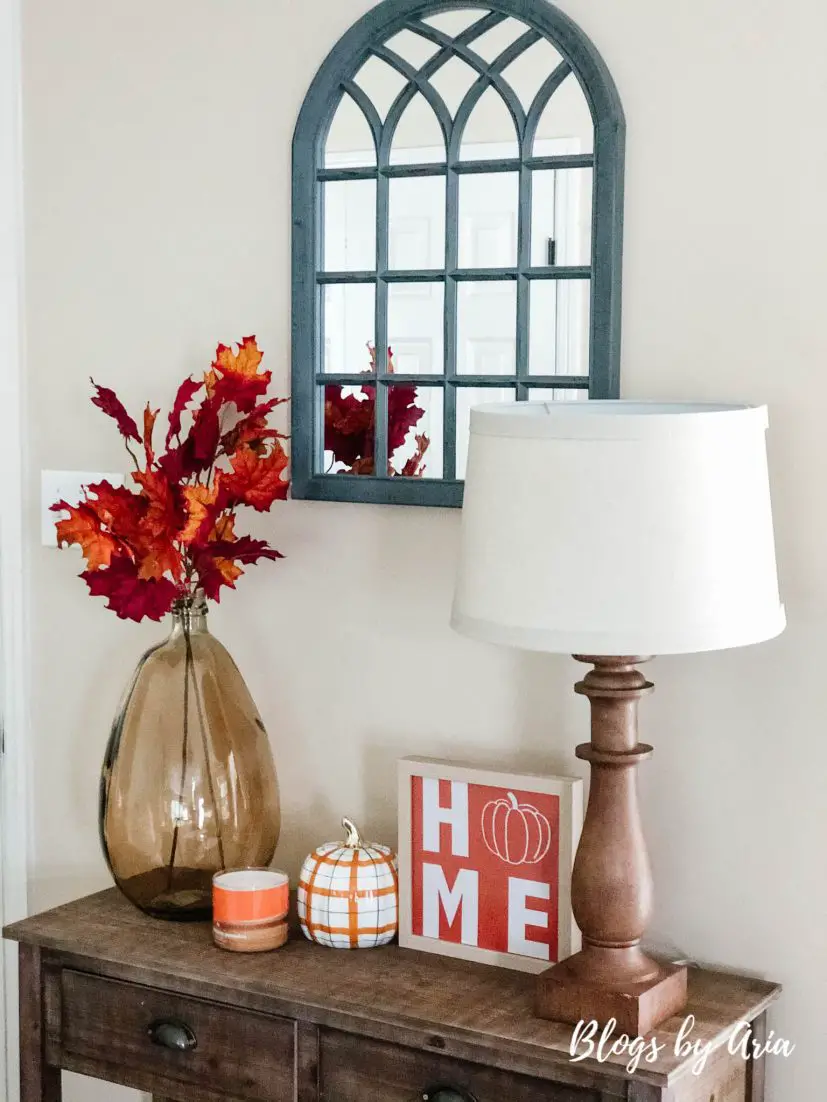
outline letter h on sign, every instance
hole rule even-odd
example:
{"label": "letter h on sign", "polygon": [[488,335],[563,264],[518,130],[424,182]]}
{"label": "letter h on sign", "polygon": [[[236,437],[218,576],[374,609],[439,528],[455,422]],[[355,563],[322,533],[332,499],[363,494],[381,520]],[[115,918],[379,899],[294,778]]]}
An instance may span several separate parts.
{"label": "letter h on sign", "polygon": [[444,807],[440,802],[440,782],[435,778],[422,778],[422,850],[438,854],[441,850],[440,838],[442,825],[447,824],[450,828],[450,843],[447,850],[455,857],[469,857],[469,847],[468,785],[458,781],[450,781],[450,803]]}

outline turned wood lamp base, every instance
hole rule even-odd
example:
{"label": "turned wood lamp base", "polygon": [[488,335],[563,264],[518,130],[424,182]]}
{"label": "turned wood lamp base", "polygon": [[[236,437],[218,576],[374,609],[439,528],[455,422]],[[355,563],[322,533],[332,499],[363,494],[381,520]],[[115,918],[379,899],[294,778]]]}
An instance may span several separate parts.
{"label": "turned wood lamp base", "polygon": [[637,710],[639,699],[654,689],[637,668],[646,658],[632,657],[575,656],[578,660],[595,666],[574,689],[591,702],[591,743],[578,747],[577,756],[591,763],[591,785],[588,806],[572,876],[572,908],[583,936],[583,950],[538,976],[534,1007],[538,1017],[570,1023],[596,1020],[602,1027],[614,1018],[618,1030],[636,1037],[683,1010],[687,999],[687,968],[660,963],[646,956],[638,946],[651,914],[653,891],[651,871],[639,811],[636,781],[637,764],[652,755],[652,748],[637,742]]}

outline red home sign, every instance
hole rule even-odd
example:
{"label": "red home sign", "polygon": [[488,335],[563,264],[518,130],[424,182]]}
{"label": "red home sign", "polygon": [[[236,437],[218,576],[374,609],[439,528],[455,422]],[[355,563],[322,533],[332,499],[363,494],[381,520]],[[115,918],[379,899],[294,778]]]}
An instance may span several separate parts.
{"label": "red home sign", "polygon": [[496,774],[443,762],[406,760],[400,764],[400,835],[401,943],[537,971],[576,951],[576,932],[570,912],[570,868],[582,811],[581,782],[573,779]]}

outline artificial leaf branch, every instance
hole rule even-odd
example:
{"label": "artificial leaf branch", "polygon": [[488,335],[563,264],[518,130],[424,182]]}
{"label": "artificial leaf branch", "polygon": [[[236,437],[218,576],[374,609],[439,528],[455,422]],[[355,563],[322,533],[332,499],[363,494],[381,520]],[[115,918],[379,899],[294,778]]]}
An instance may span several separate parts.
{"label": "artificial leaf branch", "polygon": [[287,399],[265,399],[272,373],[261,369],[262,355],[253,336],[242,339],[236,350],[219,344],[212,367],[200,381],[188,377],[179,387],[169,419],[163,453],[155,454],[153,438],[158,411],[147,405],[143,414],[143,433],[112,390],[94,383],[93,403],[114,420],[135,468],[131,476],[138,489],[115,487],[105,481],[85,488],[83,500],[75,507],[59,501],[51,508],[69,515],[56,523],[59,545],[78,544],[86,560],[86,569],[81,575],[93,596],[102,596],[121,619],[161,619],[177,601],[192,601],[198,590],[218,602],[223,587],[233,588],[246,567],[264,559],[276,560],[283,556],[265,542],[235,534],[236,510],[245,505],[263,513],[288,495],[289,483],[284,476],[289,460],[282,444],[285,435],[268,426],[268,415]]}

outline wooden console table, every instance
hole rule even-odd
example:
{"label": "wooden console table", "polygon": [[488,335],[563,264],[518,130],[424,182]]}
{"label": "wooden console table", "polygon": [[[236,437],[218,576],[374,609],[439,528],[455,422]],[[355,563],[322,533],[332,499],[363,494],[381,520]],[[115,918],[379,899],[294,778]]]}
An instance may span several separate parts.
{"label": "wooden console table", "polygon": [[22,1102],[60,1102],[60,1069],[97,1077],[179,1102],[479,1102],[756,1102],[763,1100],[763,1062],[747,1062],[726,1048],[736,1022],[751,1021],[756,1038],[765,1037],[767,1008],[780,988],[757,980],[692,970],[689,1011],[697,1018],[691,1040],[712,1041],[714,1049],[702,1076],[692,1075],[692,1059],[677,1057],[673,1045],[680,1020],[669,1021],[656,1032],[666,1048],[654,1065],[643,1062],[633,1077],[624,1072],[628,1057],[570,1062],[570,1027],[536,1019],[531,1012],[533,976],[392,947],[358,951],[332,950],[311,945],[298,935],[276,953],[246,956],[222,952],[212,945],[209,924],[182,925],[152,920],[137,912],[113,889],[15,924],[3,933],[20,943],[20,1016]]}

